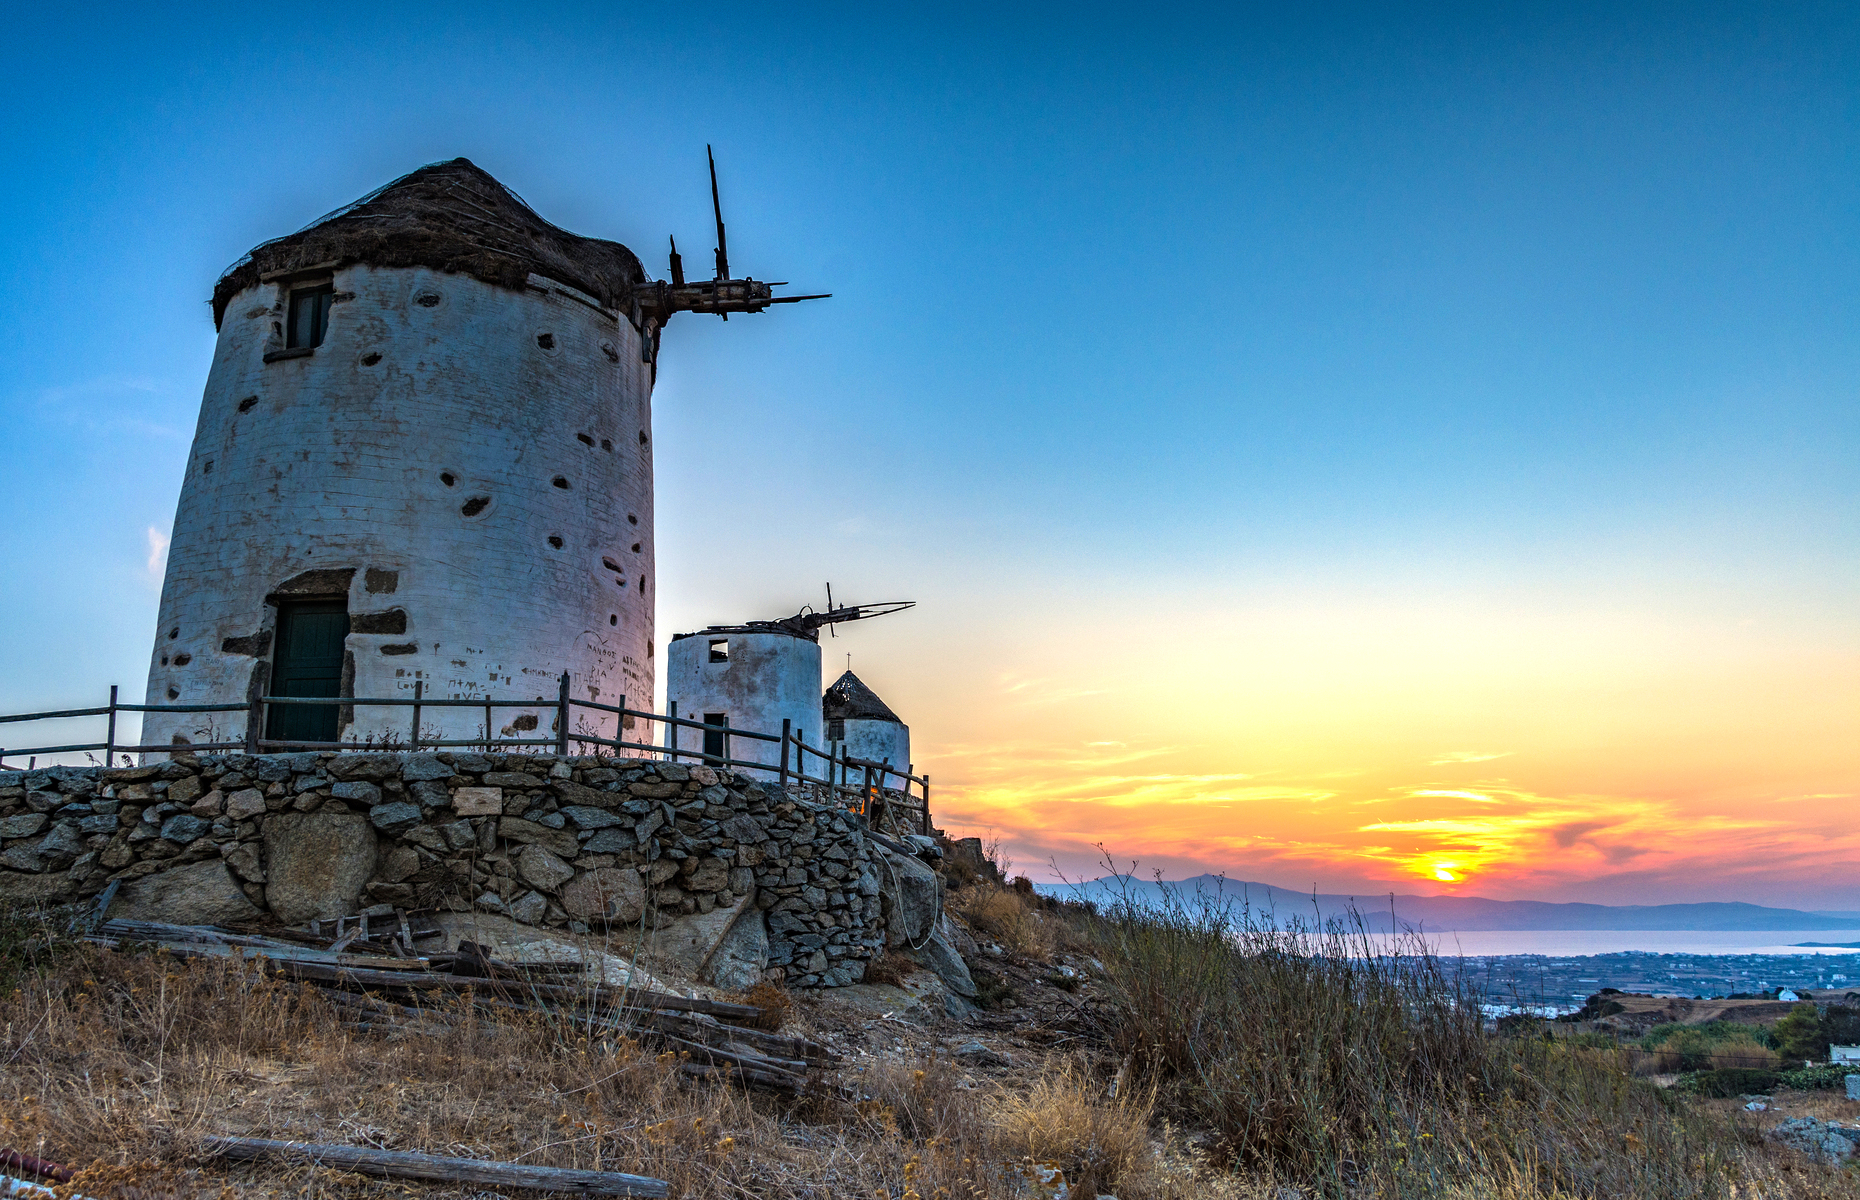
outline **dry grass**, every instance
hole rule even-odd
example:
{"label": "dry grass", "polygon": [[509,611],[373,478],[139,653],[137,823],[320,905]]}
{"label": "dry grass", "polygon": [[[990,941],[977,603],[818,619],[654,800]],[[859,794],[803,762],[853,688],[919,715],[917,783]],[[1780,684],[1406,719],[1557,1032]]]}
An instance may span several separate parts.
{"label": "dry grass", "polygon": [[313,989],[279,982],[246,964],[83,950],[8,998],[0,1085],[0,1131],[11,1145],[57,1161],[127,1168],[144,1161],[185,1162],[196,1156],[202,1137],[226,1134],[321,1140],[526,1161],[546,1165],[620,1169],[672,1178],[685,1194],[708,1196],[731,1154],[726,1129],[758,1129],[766,1121],[737,1090],[685,1083],[672,1057],[650,1055],[628,1039],[592,1040],[541,1019],[483,1020],[462,1004],[449,1014],[456,1027],[441,1035],[388,1040],[345,1032],[335,1012]]}
{"label": "dry grass", "polygon": [[896,955],[883,955],[868,962],[862,980],[865,984],[897,986],[901,984],[915,971],[919,969],[915,963]]}
{"label": "dry grass", "polygon": [[1435,1197],[1455,1187],[1461,1195],[1507,1197],[1596,1196],[1669,1200],[1730,1195],[1860,1197],[1860,1180],[1800,1164],[1788,1172],[1755,1140],[1752,1126],[1632,1079],[1624,1052],[1538,1037],[1497,1038],[1484,1032],[1478,993],[1415,945],[1391,956],[1353,925],[1270,922],[1242,909],[1180,897],[1160,909],[1127,903],[1079,921],[1108,971],[1116,1046],[1157,1082],[1164,1112],[1218,1132],[1222,1158],[1322,1196]]}
{"label": "dry grass", "polygon": [[1008,1155],[1059,1166],[1076,1193],[1086,1196],[1118,1191],[1125,1183],[1147,1184],[1155,1161],[1149,1131],[1154,1102],[1154,1089],[1135,1089],[1119,1078],[1107,1089],[1084,1063],[1065,1059],[1036,1080],[1028,1092],[1003,1096],[993,1110],[996,1144]]}
{"label": "dry grass", "polygon": [[[1014,1171],[1031,1148],[1065,1163],[1127,1161],[1142,1122],[1129,1107],[1107,1101],[1082,1067],[1041,1080],[1041,1107],[1074,1115],[1024,1145],[1001,1137],[1028,1111],[1014,1091],[978,1085],[948,1060],[877,1060],[842,1074],[852,1097],[788,1101],[683,1075],[674,1056],[651,1054],[626,1038],[587,1037],[570,1022],[520,1015],[489,1017],[459,1002],[444,1010],[452,1030],[389,1036],[352,1031],[316,989],[280,982],[246,963],[66,947],[48,967],[22,976],[0,1019],[0,1144],[89,1169],[80,1186],[88,1195],[116,1198],[217,1196],[228,1186],[240,1195],[319,1196],[464,1195],[456,1188],[381,1181],[279,1163],[237,1165],[199,1155],[208,1135],[240,1135],[335,1142],[558,1166],[620,1170],[670,1179],[674,1195],[695,1200],[867,1197],[980,1200],[1021,1196]],[[1208,1162],[1178,1157],[1151,1190],[1119,1194],[1126,1200],[1177,1200],[1221,1193]],[[1123,1148],[1106,1160],[1107,1131],[1116,1131]],[[1082,1094],[1068,1103],[1062,1092],[1074,1084]],[[764,994],[764,1008],[786,1007]]]}
{"label": "dry grass", "polygon": [[998,940],[1004,949],[1017,958],[1042,961],[1051,957],[1056,945],[1054,931],[1038,900],[1010,887],[983,883],[952,894],[948,905],[971,926]]}
{"label": "dry grass", "polygon": [[1707,1053],[1691,1054],[1683,1046],[1663,1045],[1653,1050],[1633,1055],[1633,1074],[1642,1078],[1670,1074],[1688,1070],[1706,1070],[1718,1068],[1775,1071],[1781,1069],[1782,1061],[1776,1051],[1752,1041],[1716,1043]]}
{"label": "dry grass", "polygon": [[[314,1140],[657,1175],[688,1200],[880,1198],[899,1200],[1009,1200],[1029,1194],[1019,1170],[1033,1161],[1063,1166],[1076,1195],[1116,1194],[1122,1200],[1456,1197],[1465,1200],[1689,1197],[1860,1200],[1853,1174],[1810,1165],[1761,1143],[1758,1120],[1730,1105],[1679,1100],[1629,1076],[1620,1051],[1544,1039],[1486,1037],[1456,983],[1425,962],[1380,962],[1331,931],[1304,940],[1137,912],[1087,918],[1040,910],[1013,897],[1049,934],[1072,918],[1107,966],[1120,1071],[1082,1058],[1052,1058],[998,1083],[973,1079],[945,1058],[856,1058],[839,1074],[846,1094],[791,1102],[684,1075],[675,1056],[651,1054],[625,1037],[590,1037],[567,1018],[484,1014],[459,1001],[445,1011],[450,1030],[360,1034],[316,990],[278,982],[245,963],[108,952],[43,938],[11,961],[17,987],[0,1002],[0,1143],[89,1169],[80,1190],[104,1198],[220,1196],[465,1196],[461,1189],[368,1180],[298,1165],[231,1165],[198,1155],[205,1136],[227,1134]],[[786,1014],[788,995],[777,987],[751,997],[767,1011]]]}
{"label": "dry grass", "polygon": [[792,1014],[794,1007],[793,997],[784,987],[766,982],[759,982],[751,987],[744,995],[743,1002],[759,1009],[761,1014],[754,1023],[755,1027],[769,1031],[780,1030]]}

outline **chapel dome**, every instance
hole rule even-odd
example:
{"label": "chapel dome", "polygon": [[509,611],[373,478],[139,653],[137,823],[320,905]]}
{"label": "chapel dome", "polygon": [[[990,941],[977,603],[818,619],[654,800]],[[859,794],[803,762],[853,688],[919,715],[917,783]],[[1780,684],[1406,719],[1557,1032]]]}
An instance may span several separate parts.
{"label": "chapel dome", "polygon": [[866,685],[848,670],[827,689],[823,697],[823,717],[827,720],[877,720],[903,725],[901,719]]}

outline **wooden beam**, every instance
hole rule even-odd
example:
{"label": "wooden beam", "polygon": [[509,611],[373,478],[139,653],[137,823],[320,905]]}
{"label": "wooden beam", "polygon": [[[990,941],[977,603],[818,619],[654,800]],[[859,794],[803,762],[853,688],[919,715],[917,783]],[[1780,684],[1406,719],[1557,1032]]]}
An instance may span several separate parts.
{"label": "wooden beam", "polygon": [[443,1182],[459,1182],[588,1195],[664,1198],[669,1196],[669,1182],[655,1178],[613,1172],[543,1167],[490,1160],[467,1159],[342,1145],[247,1138],[212,1138],[205,1139],[204,1149],[244,1162],[272,1156],[306,1160],[325,1167],[373,1175]]}

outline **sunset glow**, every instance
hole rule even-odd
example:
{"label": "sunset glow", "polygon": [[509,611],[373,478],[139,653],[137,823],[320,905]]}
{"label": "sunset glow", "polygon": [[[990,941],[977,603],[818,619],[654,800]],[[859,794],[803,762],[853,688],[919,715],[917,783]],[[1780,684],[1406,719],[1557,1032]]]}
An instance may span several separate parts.
{"label": "sunset glow", "polygon": [[[1038,879],[1095,877],[1110,863],[1179,878],[1211,871],[1286,887],[1379,894],[1393,890],[1614,903],[1733,899],[1793,906],[1838,907],[1860,869],[1860,835],[1847,817],[1860,798],[1860,758],[1846,715],[1860,710],[1860,660],[1849,638],[1828,636],[1839,652],[1818,653],[1806,643],[1829,629],[1803,628],[1802,641],[1669,609],[1665,636],[1638,639],[1626,625],[1649,629],[1661,604],[1649,601],[1646,616],[1551,633],[1525,615],[1439,629],[1429,644],[1401,614],[1327,614],[1357,636],[1339,641],[1317,617],[1293,609],[1227,615],[1220,642],[1176,638],[1164,622],[1153,645],[1193,647],[1175,655],[1104,654],[1089,665],[1116,702],[1088,694],[1092,673],[1064,664],[1065,645],[1109,645],[1109,635],[1074,623],[1015,644],[1025,659],[999,685],[946,706],[914,697],[945,828],[1001,836],[1018,867]],[[1362,647],[1380,623],[1390,625],[1390,647],[1374,657]],[[1454,642],[1485,647],[1476,662],[1454,655]]]}

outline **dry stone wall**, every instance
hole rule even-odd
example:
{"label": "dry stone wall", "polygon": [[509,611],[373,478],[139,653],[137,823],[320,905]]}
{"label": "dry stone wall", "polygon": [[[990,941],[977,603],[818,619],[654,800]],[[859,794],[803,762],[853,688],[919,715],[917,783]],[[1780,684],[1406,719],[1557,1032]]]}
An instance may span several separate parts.
{"label": "dry stone wall", "polygon": [[585,931],[656,927],[674,918],[741,906],[766,934],[765,966],[781,967],[790,986],[836,986],[858,981],[887,938],[882,878],[893,875],[857,815],[795,796],[741,774],[657,761],[460,753],[199,755],[132,769],[66,768],[0,772],[0,900],[80,901],[119,883],[111,914],[213,923],[270,916],[285,923],[399,907],[490,911],[529,925]]}

